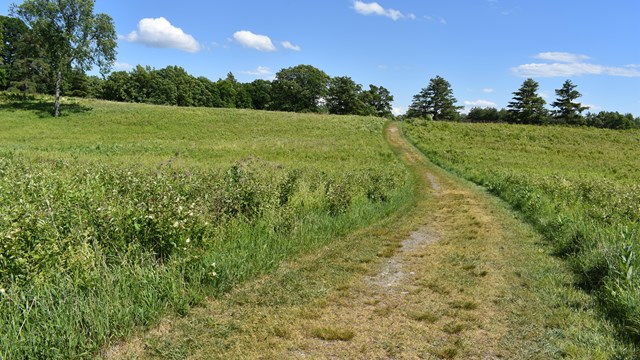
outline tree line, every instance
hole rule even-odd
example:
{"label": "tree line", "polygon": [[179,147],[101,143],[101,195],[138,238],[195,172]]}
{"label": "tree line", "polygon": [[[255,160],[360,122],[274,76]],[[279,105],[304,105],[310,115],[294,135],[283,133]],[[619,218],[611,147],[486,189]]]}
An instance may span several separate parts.
{"label": "tree line", "polygon": [[[139,65],[129,72],[123,71],[110,72],[116,56],[116,34],[112,18],[106,14],[93,14],[94,0],[25,0],[21,5],[12,5],[10,11],[13,17],[0,16],[0,90],[22,94],[23,98],[32,93],[55,94],[54,116],[59,115],[59,99],[61,94],[117,101],[186,106],[241,108],[298,112],[320,112],[391,117],[393,96],[384,87],[372,85],[366,90],[347,76],[331,77],[321,70],[309,65],[300,65],[280,70],[272,81],[258,79],[250,83],[239,83],[231,73],[215,82],[203,77],[194,77],[178,66],[169,66],[159,70]],[[619,129],[640,127],[640,118],[616,112],[582,113],[589,108],[576,101],[581,95],[571,81],[567,80],[561,89],[556,90],[557,100],[551,104],[553,110],[548,110],[544,99],[537,94],[539,84],[532,79],[526,79],[506,109],[474,108],[467,114],[461,114],[449,82],[437,75],[415,97],[404,118],[430,118],[434,120],[456,121],[583,125]],[[86,71],[98,67],[103,77],[87,76]]]}
{"label": "tree line", "polygon": [[640,117],[636,118],[631,114],[622,114],[618,112],[602,111],[598,113],[591,113],[583,114],[588,108],[577,101],[582,95],[576,90],[577,86],[570,80],[566,80],[561,88],[554,91],[557,97],[555,101],[551,103],[552,110],[545,108],[546,102],[538,93],[539,84],[531,78],[525,80],[505,109],[473,107],[467,114],[460,113],[461,107],[456,105],[456,100],[450,83],[439,75],[430,80],[428,86],[413,97],[413,101],[404,117],[409,119],[418,118],[445,121],[485,122],[542,125],[556,124],[562,125],[588,126],[601,128],[620,129],[640,128]]}
{"label": "tree line", "polygon": [[371,85],[365,90],[348,76],[330,77],[323,71],[310,65],[300,65],[280,70],[273,81],[258,79],[248,83],[239,83],[231,72],[224,78],[213,82],[205,77],[195,77],[189,74],[181,67],[171,66],[158,70],[139,65],[130,72],[123,71],[113,72],[105,80],[91,79],[91,96],[107,100],[183,106],[193,106],[305,112],[363,115],[391,117],[391,113],[393,97],[387,89],[381,86]]}
{"label": "tree line", "polygon": [[[58,9],[50,2],[38,0],[26,1],[13,11],[18,17],[0,16],[1,42],[0,90],[17,93],[25,97],[34,93],[56,95],[56,111],[60,94],[78,97],[88,97],[114,101],[146,103],[167,105],[254,109],[299,112],[322,112],[371,116],[392,117],[393,96],[386,88],[371,84],[367,90],[347,76],[331,77],[321,70],[309,65],[300,65],[280,70],[273,81],[259,79],[249,83],[239,83],[231,72],[223,79],[212,81],[205,77],[194,77],[178,66],[156,69],[139,65],[130,71],[115,71],[104,77],[86,75],[87,64],[102,66],[102,70],[109,70],[115,56],[115,42],[106,47],[97,42],[78,45],[76,39],[59,40],[59,49],[53,49],[51,45],[46,45],[55,34],[56,26],[64,28],[76,25],[78,32],[86,31],[86,36],[97,36],[96,31],[109,39],[115,38],[112,20],[103,14],[93,15],[93,2],[89,1],[83,7],[70,0],[63,1]],[[74,45],[78,48],[76,52],[86,56],[82,59],[68,49]],[[38,33],[39,29],[51,29],[52,34]],[[79,27],[84,16],[88,25]],[[67,56],[51,56],[66,51]],[[59,20],[57,11],[64,14]],[[58,24],[65,21],[71,24]]]}

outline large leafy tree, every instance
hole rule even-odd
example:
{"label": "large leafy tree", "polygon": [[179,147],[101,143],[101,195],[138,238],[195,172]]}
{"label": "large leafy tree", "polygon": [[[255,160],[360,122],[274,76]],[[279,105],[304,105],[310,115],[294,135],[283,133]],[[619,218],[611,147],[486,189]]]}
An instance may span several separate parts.
{"label": "large leafy tree", "polygon": [[369,90],[364,91],[359,95],[364,105],[362,115],[372,115],[382,117],[392,117],[392,103],[394,98],[388,90],[381,86],[379,87],[371,84],[369,86]]}
{"label": "large leafy tree", "polygon": [[296,112],[319,112],[321,108],[322,102],[327,94],[330,78],[325,72],[310,65],[300,65],[293,67],[280,70],[276,75],[276,79],[272,84],[272,98],[274,110],[278,110]]}
{"label": "large leafy tree", "polygon": [[25,44],[24,39],[28,33],[29,30],[25,23],[19,19],[5,16],[0,16],[0,61],[2,65],[0,77],[0,85],[2,88],[6,88],[10,86],[10,82],[16,78],[15,69],[16,61],[20,58],[19,49],[21,48],[21,44]]}
{"label": "large leafy tree", "polygon": [[582,112],[590,108],[575,101],[582,96],[576,89],[577,85],[573,84],[570,80],[566,80],[562,88],[555,91],[557,98],[551,105],[558,110],[553,111],[554,118],[557,122],[575,125],[583,125],[587,123],[582,115]]}
{"label": "large leafy tree", "polygon": [[407,115],[410,117],[421,117],[425,118],[431,115],[434,120],[457,120],[459,116],[458,111],[459,107],[455,105],[457,101],[453,94],[451,86],[449,82],[440,76],[431,79],[427,87],[423,89],[413,97],[413,102],[410,107]]}
{"label": "large leafy tree", "polygon": [[114,24],[112,18],[106,14],[94,14],[94,0],[25,0],[21,5],[12,5],[12,13],[25,22],[32,31],[35,40],[41,47],[55,81],[55,104],[54,115],[59,117],[60,109],[60,93],[64,77],[73,67],[85,71],[89,70],[96,65],[103,74],[109,72],[116,56],[116,36]]}
{"label": "large leafy tree", "polygon": [[356,83],[349,77],[335,77],[330,80],[326,98],[326,104],[328,109],[331,114],[337,114],[341,115],[352,114],[359,114],[363,108],[363,104],[360,98],[360,94],[362,91],[362,86]]}
{"label": "large leafy tree", "polygon": [[261,79],[257,79],[250,83],[248,89],[250,96],[251,96],[252,106],[254,109],[261,110],[269,109],[271,102],[271,97],[272,85],[270,81]]}
{"label": "large leafy tree", "polygon": [[540,85],[534,80],[528,77],[523,83],[519,90],[513,93],[514,97],[507,107],[510,114],[512,122],[524,124],[544,124],[548,122],[548,112],[545,107],[546,102],[542,97],[537,94]]}

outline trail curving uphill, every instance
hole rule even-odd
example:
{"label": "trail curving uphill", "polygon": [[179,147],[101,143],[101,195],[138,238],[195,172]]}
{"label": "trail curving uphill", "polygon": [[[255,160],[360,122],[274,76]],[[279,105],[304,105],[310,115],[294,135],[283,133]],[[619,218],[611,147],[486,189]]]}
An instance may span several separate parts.
{"label": "trail curving uphill", "polygon": [[607,357],[608,348],[589,348],[589,337],[609,336],[587,308],[577,309],[568,304],[567,298],[588,304],[590,298],[571,288],[570,274],[559,261],[549,256],[536,233],[520,221],[500,202],[472,184],[458,179],[433,165],[414,147],[403,138],[399,124],[391,123],[385,130],[386,140],[414,175],[416,201],[412,206],[323,250],[283,265],[275,274],[248,284],[220,299],[211,300],[185,317],[166,319],[154,330],[104,352],[102,357],[109,358],[278,359],[389,359],[454,358],[474,359],[578,357],[591,358]]}

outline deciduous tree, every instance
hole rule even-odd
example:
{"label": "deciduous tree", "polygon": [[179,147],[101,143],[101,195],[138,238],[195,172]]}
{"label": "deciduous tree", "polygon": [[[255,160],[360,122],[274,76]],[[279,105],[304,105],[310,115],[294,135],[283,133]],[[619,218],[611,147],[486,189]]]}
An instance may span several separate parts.
{"label": "deciduous tree", "polygon": [[90,70],[95,64],[104,75],[111,69],[116,57],[116,34],[112,18],[106,14],[94,14],[94,6],[95,0],[26,0],[19,5],[12,7],[12,13],[25,22],[31,30],[34,36],[34,40],[40,44],[55,79],[55,104],[54,115],[59,117],[60,109],[60,93],[64,76],[74,67],[84,71]]}
{"label": "deciduous tree", "polygon": [[310,65],[299,65],[294,67],[280,70],[276,75],[276,79],[272,85],[272,97],[274,108],[278,110],[296,112],[320,112],[322,103],[327,93],[330,78],[325,72]]}
{"label": "deciduous tree", "polygon": [[23,38],[28,34],[29,30],[22,20],[15,18],[4,16],[0,16],[0,61],[2,66],[0,69],[0,88],[5,89],[11,86],[11,82],[16,80],[21,77],[16,74],[16,61],[20,59],[19,49],[23,43]]}
{"label": "deciduous tree", "polygon": [[364,107],[362,115],[372,115],[382,117],[387,117],[389,118],[393,116],[392,111],[392,103],[394,98],[388,90],[380,85],[380,87],[370,84],[368,90],[362,92],[360,97],[364,105]]}
{"label": "deciduous tree", "polygon": [[341,115],[352,114],[357,114],[361,112],[364,106],[360,98],[360,94],[362,91],[362,86],[356,83],[349,77],[333,77],[330,81],[326,98],[326,103],[329,113]]}

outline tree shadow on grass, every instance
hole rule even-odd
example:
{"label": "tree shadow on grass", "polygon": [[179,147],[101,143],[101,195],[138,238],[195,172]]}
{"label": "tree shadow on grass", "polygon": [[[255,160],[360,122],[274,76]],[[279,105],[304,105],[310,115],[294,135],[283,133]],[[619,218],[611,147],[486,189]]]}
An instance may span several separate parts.
{"label": "tree shadow on grass", "polygon": [[[29,111],[35,113],[40,118],[49,118],[53,117],[54,111],[54,102],[50,101],[34,100],[23,100],[18,101],[14,101],[0,102],[0,110],[7,111]],[[72,114],[86,113],[92,110],[93,108],[76,103],[61,103],[60,108],[60,116],[63,117]]]}

